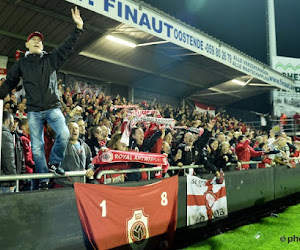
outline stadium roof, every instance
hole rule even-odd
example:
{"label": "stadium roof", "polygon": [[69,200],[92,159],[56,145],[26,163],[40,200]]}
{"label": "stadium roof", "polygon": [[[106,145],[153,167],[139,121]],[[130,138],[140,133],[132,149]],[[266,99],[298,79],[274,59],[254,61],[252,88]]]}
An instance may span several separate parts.
{"label": "stadium roof", "polygon": [[[9,68],[14,61],[16,50],[24,50],[27,37],[33,31],[41,31],[45,38],[44,44],[47,51],[57,47],[74,27],[70,10],[75,4],[81,5],[80,9],[84,22],[85,31],[76,45],[75,50],[61,69],[62,72],[105,82],[111,82],[131,86],[136,89],[148,90],[166,95],[199,100],[203,103],[223,106],[276,88],[291,89],[293,81],[254,59],[218,40],[193,28],[142,2],[129,0],[115,1],[70,0],[66,1],[56,0],[0,0],[0,55],[9,56]],[[107,39],[107,34],[133,42],[138,46],[134,48],[124,46]],[[247,85],[237,85],[242,82]],[[233,79],[238,80],[234,84]]]}

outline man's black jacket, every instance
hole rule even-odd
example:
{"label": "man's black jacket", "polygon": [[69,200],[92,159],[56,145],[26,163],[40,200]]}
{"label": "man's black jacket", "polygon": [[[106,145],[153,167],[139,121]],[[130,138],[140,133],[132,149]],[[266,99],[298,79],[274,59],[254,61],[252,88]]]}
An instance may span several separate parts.
{"label": "man's black jacket", "polygon": [[27,111],[41,111],[53,108],[57,108],[61,106],[57,88],[57,79],[56,70],[58,70],[66,60],[67,56],[74,46],[82,30],[75,28],[70,34],[66,40],[57,48],[51,53],[42,52],[42,54],[30,54],[16,62],[8,73],[5,81],[0,88],[0,99],[2,99],[14,89],[18,84],[22,76],[23,79],[23,87],[25,88],[27,103]]}

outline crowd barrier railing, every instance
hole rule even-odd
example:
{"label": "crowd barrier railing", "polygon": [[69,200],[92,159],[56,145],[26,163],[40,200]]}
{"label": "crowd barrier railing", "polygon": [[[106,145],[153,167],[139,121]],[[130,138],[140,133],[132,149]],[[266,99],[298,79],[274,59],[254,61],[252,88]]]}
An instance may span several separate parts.
{"label": "crowd barrier railing", "polygon": [[[52,173],[36,173],[30,174],[8,175],[0,175],[0,182],[5,181],[16,181],[16,192],[19,192],[19,181],[21,180],[36,179],[51,178],[53,179],[58,178],[79,177],[83,177],[83,183],[87,182],[86,181],[86,170],[82,170],[84,171],[69,171],[65,173],[67,174],[63,176]],[[116,174],[139,173],[146,172],[148,173],[148,180],[150,180],[150,172],[163,171],[162,167],[155,167],[151,168],[130,169],[118,170],[105,170],[101,171],[97,174],[96,179],[100,179],[104,176],[104,183],[106,183],[106,177],[107,175]],[[204,166],[202,165],[190,165],[186,166],[181,166],[183,167],[176,166],[172,166],[167,169],[169,170],[178,170],[196,168],[204,168]],[[248,162],[241,162],[242,166],[244,164],[257,164],[262,162],[260,161],[250,161]]]}
{"label": "crowd barrier railing", "polygon": [[0,182],[5,181],[16,181],[16,192],[19,192],[19,181],[22,180],[38,179],[51,178],[56,179],[54,178],[59,178],[78,177],[83,177],[84,181],[85,184],[86,180],[86,170],[82,171],[70,171],[66,172],[66,175],[62,176],[63,175],[59,175],[52,173],[37,173],[29,174],[9,175],[0,175]]}
{"label": "crowd barrier railing", "polygon": [[[283,130],[288,133],[291,134],[296,135],[300,128],[300,124],[297,124],[295,119],[291,118],[287,118],[289,119],[286,119],[286,124],[283,125]],[[260,130],[262,128],[261,126],[261,122],[259,121],[248,121],[250,122],[246,122],[246,124],[251,126],[252,128]],[[273,119],[270,125],[272,129],[275,126],[280,124],[281,123],[280,119]]]}

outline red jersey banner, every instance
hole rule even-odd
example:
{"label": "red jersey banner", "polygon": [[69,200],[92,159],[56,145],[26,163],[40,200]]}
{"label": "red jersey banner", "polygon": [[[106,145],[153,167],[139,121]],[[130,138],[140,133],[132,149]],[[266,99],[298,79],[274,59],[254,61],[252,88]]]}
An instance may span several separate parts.
{"label": "red jersey banner", "polygon": [[83,227],[91,243],[95,249],[109,249],[130,244],[132,249],[149,249],[170,248],[176,228],[177,212],[178,177],[175,176],[152,184],[138,187],[121,187],[102,185],[75,183],[75,191],[79,216]]}
{"label": "red jersey banner", "polygon": [[228,214],[227,207],[226,191],[225,184],[225,179],[222,184],[216,184],[216,177],[212,180],[206,180],[193,176],[187,175],[187,226],[193,225],[205,221],[220,217],[226,216]]}

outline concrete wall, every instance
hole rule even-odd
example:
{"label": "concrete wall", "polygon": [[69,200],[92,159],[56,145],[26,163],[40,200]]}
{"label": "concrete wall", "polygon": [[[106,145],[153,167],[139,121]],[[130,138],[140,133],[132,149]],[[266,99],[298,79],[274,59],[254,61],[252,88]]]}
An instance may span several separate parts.
{"label": "concrete wall", "polygon": [[[0,195],[0,249],[82,249],[89,248],[89,244],[82,229],[78,215],[74,190],[70,188],[52,190],[28,192]],[[228,208],[229,213],[264,203],[294,193],[300,192],[300,164],[294,169],[289,169],[286,167],[281,167],[242,171],[225,172],[225,176]],[[186,177],[180,177],[179,180],[177,228],[183,230],[186,226]],[[120,184],[117,186],[138,186],[155,182],[155,180],[150,181],[126,183]],[[211,179],[212,175],[206,175],[201,178]]]}

